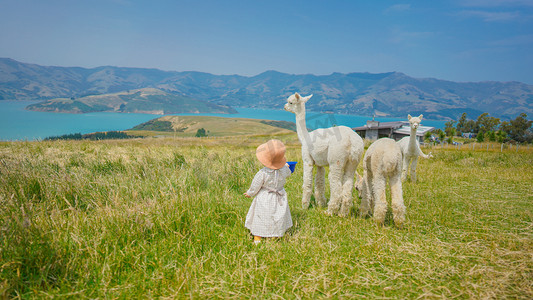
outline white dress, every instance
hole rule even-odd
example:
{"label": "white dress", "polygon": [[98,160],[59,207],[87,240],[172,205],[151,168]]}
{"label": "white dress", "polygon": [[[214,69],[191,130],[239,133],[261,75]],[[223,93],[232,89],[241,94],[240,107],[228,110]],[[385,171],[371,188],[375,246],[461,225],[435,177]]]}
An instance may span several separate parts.
{"label": "white dress", "polygon": [[275,170],[264,167],[255,175],[250,188],[246,193],[250,196],[254,198],[246,217],[245,227],[251,230],[252,235],[263,237],[282,237],[285,231],[293,225],[286,194],[284,187],[286,178],[291,175],[290,168],[286,165],[280,169]]}

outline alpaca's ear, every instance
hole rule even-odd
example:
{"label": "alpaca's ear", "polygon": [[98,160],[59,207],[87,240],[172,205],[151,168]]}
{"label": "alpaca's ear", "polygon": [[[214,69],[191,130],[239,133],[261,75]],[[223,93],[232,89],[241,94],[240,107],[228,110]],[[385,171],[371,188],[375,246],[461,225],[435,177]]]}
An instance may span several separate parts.
{"label": "alpaca's ear", "polygon": [[409,113],[408,116],[408,120],[411,120],[412,117]]}
{"label": "alpaca's ear", "polygon": [[422,121],[423,115],[422,113],[419,117],[420,121],[421,119]]}
{"label": "alpaca's ear", "polygon": [[310,95],[302,98],[302,100],[304,103],[308,101],[313,95],[313,94]]}
{"label": "alpaca's ear", "polygon": [[300,100],[301,96],[300,97],[299,93],[296,92],[294,95],[297,100]]}

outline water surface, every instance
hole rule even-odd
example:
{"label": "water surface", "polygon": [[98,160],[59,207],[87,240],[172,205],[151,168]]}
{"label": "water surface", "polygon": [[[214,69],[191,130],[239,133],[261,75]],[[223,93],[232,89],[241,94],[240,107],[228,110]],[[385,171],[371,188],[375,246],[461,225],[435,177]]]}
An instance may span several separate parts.
{"label": "water surface", "polygon": [[[129,129],[149,120],[161,117],[161,115],[126,113],[118,113],[106,112],[79,114],[57,113],[28,111],[24,109],[27,105],[35,103],[37,101],[19,101],[1,100],[0,105],[0,140],[37,140],[52,136],[57,136],[66,134],[79,133],[83,134],[101,131],[117,131]],[[370,117],[365,116],[334,114],[326,114],[307,112],[307,126],[311,129],[340,125],[355,127],[364,125]],[[273,120],[295,122],[295,115],[283,110],[236,108],[238,114],[177,114],[181,115],[202,115]],[[444,121],[434,121],[424,120],[422,125],[444,128]],[[403,120],[396,118],[375,118],[383,122]]]}

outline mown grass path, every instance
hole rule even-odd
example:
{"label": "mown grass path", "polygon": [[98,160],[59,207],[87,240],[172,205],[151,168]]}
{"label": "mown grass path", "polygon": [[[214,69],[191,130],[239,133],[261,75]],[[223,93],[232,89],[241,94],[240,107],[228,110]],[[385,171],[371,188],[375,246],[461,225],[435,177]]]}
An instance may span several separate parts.
{"label": "mown grass path", "polygon": [[[434,159],[418,161],[418,184],[404,183],[404,197],[407,208],[407,222],[403,229],[395,228],[388,215],[385,227],[376,227],[371,219],[357,218],[358,199],[350,218],[327,217],[322,208],[301,209],[302,168],[299,164],[286,185],[295,226],[282,238],[254,246],[243,222],[251,200],[242,196],[260,166],[255,157],[255,148],[272,136],[211,139],[173,138],[94,142],[86,141],[24,142],[0,143],[0,297],[44,298],[48,297],[103,298],[369,298],[533,298],[533,151],[508,152],[434,149]],[[295,134],[277,136],[288,145],[287,159],[300,161],[300,147]]]}

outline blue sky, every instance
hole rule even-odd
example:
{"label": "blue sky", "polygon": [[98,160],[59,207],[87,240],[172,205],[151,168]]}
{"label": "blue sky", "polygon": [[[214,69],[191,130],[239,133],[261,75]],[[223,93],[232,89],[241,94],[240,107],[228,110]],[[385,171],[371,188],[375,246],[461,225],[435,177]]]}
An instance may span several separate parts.
{"label": "blue sky", "polygon": [[352,0],[309,1],[273,0],[254,1],[154,0],[150,1],[118,0],[0,0],[0,56],[42,65],[93,67],[108,65],[124,67],[138,67],[177,71],[199,71],[217,74],[235,74],[251,76],[270,70],[293,74],[307,74],[326,75],[335,72],[366,72],[375,73],[397,71],[418,78],[428,77],[456,81],[520,81],[533,85],[533,0],[358,1]]}

